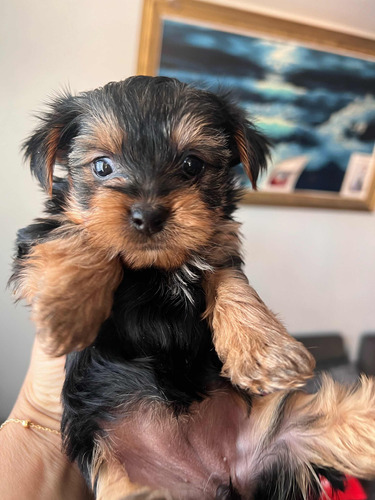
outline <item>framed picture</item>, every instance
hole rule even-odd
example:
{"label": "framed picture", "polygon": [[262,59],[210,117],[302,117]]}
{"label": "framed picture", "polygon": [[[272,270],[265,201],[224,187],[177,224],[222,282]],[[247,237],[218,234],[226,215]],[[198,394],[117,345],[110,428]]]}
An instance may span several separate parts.
{"label": "framed picture", "polygon": [[227,88],[249,113],[260,129],[268,135],[273,143],[272,161],[266,174],[260,179],[258,191],[252,191],[244,175],[245,202],[259,204],[342,208],[371,210],[375,203],[375,41],[360,37],[262,15],[248,11],[196,0],[145,0],[138,63],[138,74],[170,76],[208,89]]}

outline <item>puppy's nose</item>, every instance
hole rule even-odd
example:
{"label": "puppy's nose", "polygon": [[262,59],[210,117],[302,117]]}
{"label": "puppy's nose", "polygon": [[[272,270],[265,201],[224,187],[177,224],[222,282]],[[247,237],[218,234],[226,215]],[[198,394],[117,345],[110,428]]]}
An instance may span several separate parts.
{"label": "puppy's nose", "polygon": [[162,206],[154,206],[146,204],[136,204],[131,207],[130,214],[130,219],[132,224],[134,228],[143,233],[149,235],[154,234],[161,231],[164,227],[167,218],[169,213],[168,209]]}

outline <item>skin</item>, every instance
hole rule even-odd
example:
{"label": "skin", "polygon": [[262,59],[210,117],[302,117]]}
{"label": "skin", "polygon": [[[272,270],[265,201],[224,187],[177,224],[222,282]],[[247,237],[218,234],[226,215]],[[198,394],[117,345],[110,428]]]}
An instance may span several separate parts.
{"label": "skin", "polygon": [[[0,431],[0,498],[8,500],[17,500],[24,498],[31,500],[62,500],[68,498],[72,500],[88,500],[92,498],[76,465],[69,462],[63,453],[60,435],[41,430],[29,428],[23,428],[21,424],[9,423]],[[61,412],[60,395],[64,377],[64,357],[54,358],[44,353],[37,338],[33,347],[30,365],[28,371],[14,407],[10,413],[9,418],[27,419],[34,423],[56,430],[60,427]]]}

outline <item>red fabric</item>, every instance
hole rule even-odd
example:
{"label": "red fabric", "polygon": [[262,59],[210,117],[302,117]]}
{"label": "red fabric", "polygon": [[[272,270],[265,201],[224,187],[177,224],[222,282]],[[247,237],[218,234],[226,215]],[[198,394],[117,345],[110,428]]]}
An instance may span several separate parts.
{"label": "red fabric", "polygon": [[328,499],[337,500],[367,500],[368,498],[362,487],[360,483],[357,479],[351,477],[347,477],[345,491],[341,492],[333,493],[330,483],[324,478],[321,478],[321,482],[323,489],[327,496],[326,497],[323,493],[320,500],[327,500],[328,495]]}

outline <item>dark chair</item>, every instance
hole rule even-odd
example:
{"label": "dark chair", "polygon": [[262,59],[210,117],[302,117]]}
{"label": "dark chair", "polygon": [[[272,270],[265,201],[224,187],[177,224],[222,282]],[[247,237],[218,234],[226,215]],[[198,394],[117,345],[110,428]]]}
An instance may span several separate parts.
{"label": "dark chair", "polygon": [[375,376],[375,333],[370,333],[364,335],[361,339],[358,356],[357,366],[359,371],[364,373],[370,376]]}

